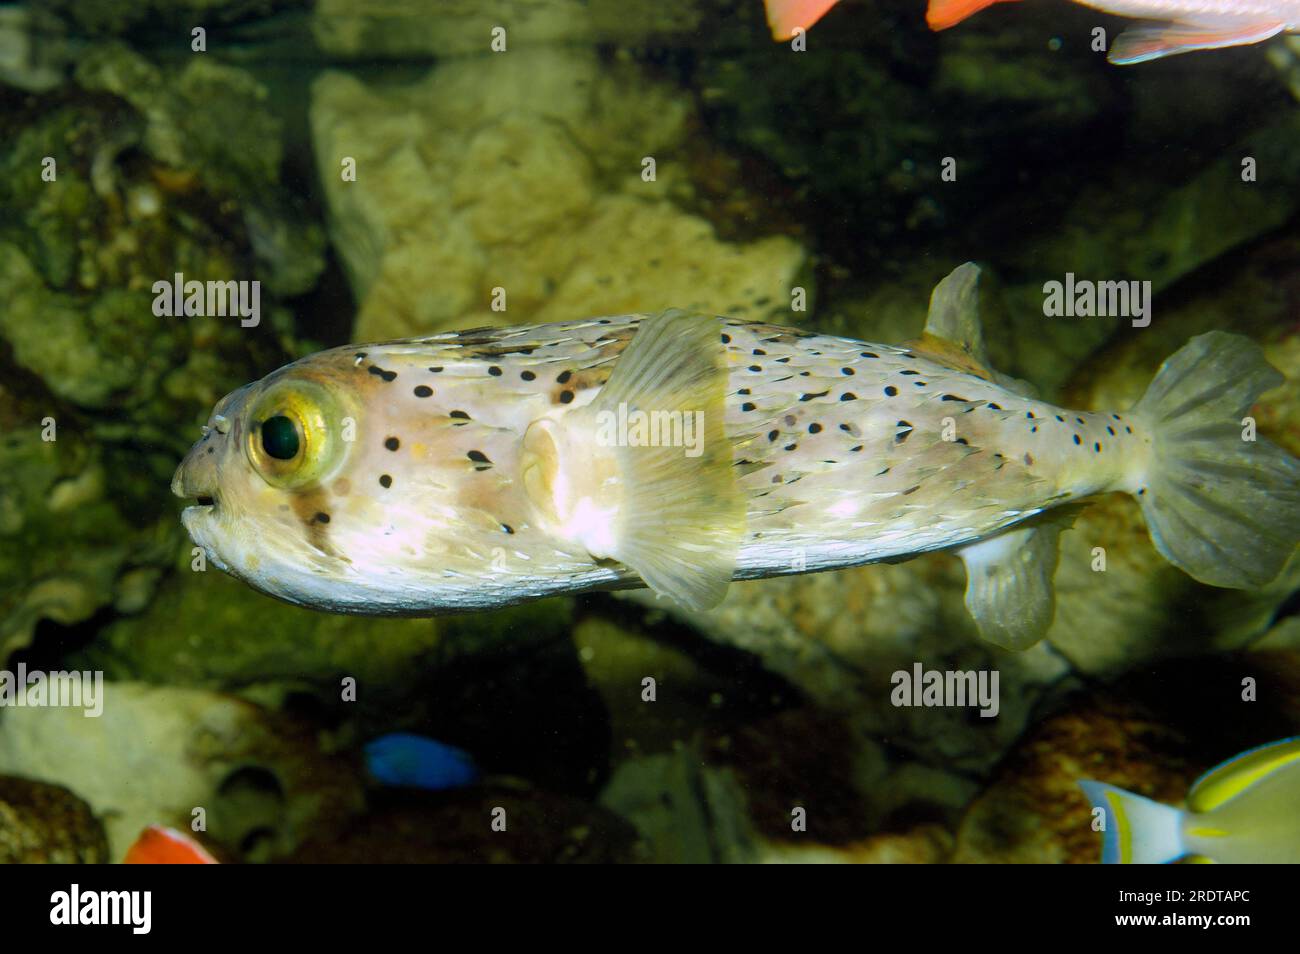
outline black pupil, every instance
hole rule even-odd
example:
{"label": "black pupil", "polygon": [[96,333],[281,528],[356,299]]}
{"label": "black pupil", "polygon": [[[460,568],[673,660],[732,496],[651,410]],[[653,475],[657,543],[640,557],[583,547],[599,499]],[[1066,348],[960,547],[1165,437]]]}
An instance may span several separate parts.
{"label": "black pupil", "polygon": [[300,442],[296,427],[291,419],[283,415],[276,415],[266,420],[261,426],[261,438],[264,451],[271,457],[281,460],[289,460],[295,457],[299,450]]}

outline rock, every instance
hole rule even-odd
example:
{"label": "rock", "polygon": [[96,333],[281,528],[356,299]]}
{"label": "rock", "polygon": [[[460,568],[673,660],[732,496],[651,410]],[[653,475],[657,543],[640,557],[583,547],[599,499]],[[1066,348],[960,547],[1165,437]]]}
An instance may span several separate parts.
{"label": "rock", "polygon": [[361,807],[361,780],[355,764],[322,751],[314,734],[302,725],[235,698],[202,691],[105,682],[102,715],[88,718],[81,708],[9,708],[0,724],[0,773],[15,774],[64,787],[82,795],[105,824],[110,858],[119,861],[146,825],[163,824],[186,830],[202,808],[208,835],[232,857],[255,861],[285,854],[319,826],[335,825]]}
{"label": "rock", "polygon": [[433,863],[609,863],[631,860],[634,833],[626,823],[595,805],[519,783],[489,781],[480,786],[448,792],[400,792],[383,794],[366,814],[341,831],[318,834],[285,861],[304,864]]}
{"label": "rock", "polygon": [[[1253,654],[1165,663],[1157,670],[1135,674],[1112,686],[1076,695],[1069,704],[1034,727],[1000,767],[995,781],[972,803],[961,824],[953,860],[962,863],[1092,863],[1100,858],[1100,836],[1091,829],[1091,808],[1076,783],[1083,778],[1109,783],[1161,802],[1181,806],[1192,783],[1204,772],[1250,748],[1293,735],[1300,729],[1300,711],[1293,703],[1300,676],[1294,652],[1287,667],[1278,666],[1274,657]],[[1242,680],[1248,675],[1259,680],[1257,701],[1244,698]]]}
{"label": "rock", "polygon": [[[266,106],[266,91],[243,70],[197,58],[177,72],[159,67],[112,41],[81,51],[74,82],[42,97],[0,97],[0,122],[13,131],[0,158],[0,206],[11,212],[0,219],[0,352],[0,413],[5,433],[0,443],[0,660],[30,641],[40,619],[73,625],[118,602],[126,613],[137,610],[184,535],[166,487],[179,457],[218,398],[283,361],[292,342],[288,313],[269,290],[297,295],[313,286],[323,267],[323,229],[302,219],[280,192],[280,125]],[[264,279],[263,324],[253,330],[228,317],[160,318],[153,310],[153,284],[178,272],[205,280]],[[250,132],[263,143],[256,151],[235,144]]]}
{"label": "rock", "polygon": [[[673,198],[693,192],[685,163],[691,106],[677,90],[651,81],[632,67],[603,68],[594,54],[549,48],[443,63],[422,80],[403,87],[371,88],[346,73],[326,72],[313,85],[311,116],[319,173],[327,193],[332,233],[360,306],[353,337],[362,341],[480,325],[518,323],[679,307],[761,318],[787,312],[805,252],[789,237],[772,236],[740,244],[720,241],[709,222],[679,209]],[[641,178],[646,156],[656,161],[654,182]],[[504,289],[504,310],[493,310],[494,289]],[[344,179],[346,160],[355,161],[356,182]]]}
{"label": "rock", "polygon": [[[639,590],[626,597],[643,604],[658,606],[688,622],[713,639],[753,654],[820,706],[852,722],[862,735],[882,735],[929,764],[973,772],[987,771],[1025,728],[1033,708],[1069,673],[1066,661],[1044,644],[1024,653],[1011,653],[979,641],[964,606],[964,572],[955,557],[932,553],[904,563],[733,584],[720,607],[704,613],[683,613]],[[911,672],[918,661],[927,669],[998,671],[1001,707],[995,718],[980,718],[969,708],[899,708],[891,702],[894,672]]]}
{"label": "rock", "polygon": [[699,28],[703,6],[695,0],[664,0],[654,4],[630,5],[613,0],[549,0],[543,4],[524,0],[442,0],[437,16],[430,16],[427,6],[418,0],[388,2],[381,11],[363,0],[321,0],[315,6],[311,29],[319,46],[331,55],[364,59],[469,55],[489,52],[494,29],[502,28],[507,51],[551,44],[583,45],[668,37],[677,42],[690,39]]}
{"label": "rock", "polygon": [[86,803],[64,787],[0,774],[0,864],[53,863],[57,864],[80,863],[90,864],[103,863],[108,860],[108,847],[103,828]]}

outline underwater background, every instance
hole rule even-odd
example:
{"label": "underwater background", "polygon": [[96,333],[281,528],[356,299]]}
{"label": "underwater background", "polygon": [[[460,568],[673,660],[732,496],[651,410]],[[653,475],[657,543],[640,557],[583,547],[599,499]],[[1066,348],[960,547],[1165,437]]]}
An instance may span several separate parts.
{"label": "underwater background", "polygon": [[[1219,590],[1197,584],[1156,555],[1134,501],[1112,494],[1093,503],[1063,536],[1056,620],[1044,643],[1017,654],[980,641],[962,603],[966,575],[953,555],[734,585],[718,610],[691,614],[641,591],[554,599],[471,616],[406,620],[335,616],[276,602],[202,562],[182,528],[170,478],[218,398],[321,347],[458,329],[687,308],[894,344],[920,334],[931,287],[965,260],[980,263],[983,327],[994,365],[1067,407],[1127,408],[1187,338],[1215,328],[1249,335],[1289,380],[1255,408],[1260,431],[1300,455],[1300,38],[1119,68],[1091,49],[1092,29],[1123,21],[1057,0],[1007,5],[937,35],[926,28],[923,0],[845,0],[807,34],[805,50],[771,39],[759,0],[48,0],[0,6],[0,670],[102,671],[105,703],[98,718],[72,707],[0,706],[0,861],[119,861],[147,825],[189,830],[223,861],[616,862],[1096,862],[1101,848],[1078,778],[1095,778],[1177,805],[1200,773],[1250,747],[1300,733],[1300,563],[1258,590]],[[1153,322],[1044,316],[1044,284],[1067,276],[1153,283]],[[261,282],[261,319],[156,316],[153,285],[174,276]],[[998,671],[1000,711],[893,705],[891,676],[920,664],[927,670]],[[495,288],[509,289],[508,309],[492,310]]]}

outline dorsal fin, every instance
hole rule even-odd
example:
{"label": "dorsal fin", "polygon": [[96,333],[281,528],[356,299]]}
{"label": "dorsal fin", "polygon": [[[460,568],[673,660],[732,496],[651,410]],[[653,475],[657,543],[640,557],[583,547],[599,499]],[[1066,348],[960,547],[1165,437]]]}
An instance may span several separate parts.
{"label": "dorsal fin", "polygon": [[987,354],[979,314],[979,267],[968,261],[946,276],[933,290],[925,328],[920,338],[908,343],[910,348],[954,369],[995,383],[1014,393],[1037,398],[1036,389],[1029,383],[994,371]]}

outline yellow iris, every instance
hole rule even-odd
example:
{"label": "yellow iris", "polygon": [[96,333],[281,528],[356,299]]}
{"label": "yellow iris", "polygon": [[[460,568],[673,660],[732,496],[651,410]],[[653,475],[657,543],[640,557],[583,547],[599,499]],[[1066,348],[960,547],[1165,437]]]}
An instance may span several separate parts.
{"label": "yellow iris", "polygon": [[287,380],[272,385],[251,407],[248,419],[246,449],[251,464],[270,485],[285,489],[298,489],[320,482],[333,471],[341,459],[345,442],[340,431],[344,421],[341,407],[329,389],[307,380]]}

